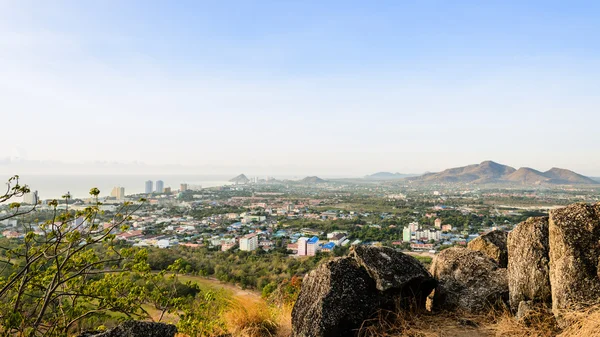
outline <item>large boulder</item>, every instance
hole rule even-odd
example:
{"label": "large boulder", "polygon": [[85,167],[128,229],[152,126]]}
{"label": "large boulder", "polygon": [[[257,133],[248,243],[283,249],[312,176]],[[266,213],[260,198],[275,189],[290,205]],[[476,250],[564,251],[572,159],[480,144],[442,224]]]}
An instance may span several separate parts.
{"label": "large boulder", "polygon": [[174,337],[177,332],[177,328],[174,325],[161,323],[138,321],[125,321],[124,323],[106,331],[102,332],[87,332],[78,336],[81,337],[156,337]]}
{"label": "large boulder", "polygon": [[365,320],[371,318],[380,310],[396,310],[424,308],[425,300],[437,283],[428,272],[415,258],[386,247],[372,247],[360,246],[353,249],[348,257],[330,260],[309,273],[303,280],[301,291],[292,312],[292,337],[331,337],[355,335]]}
{"label": "large boulder", "polygon": [[518,310],[520,301],[531,301],[531,303],[551,304],[551,291],[549,273],[549,244],[548,217],[535,217],[518,224],[508,235],[507,244],[509,258],[508,259],[508,282],[510,297],[510,305],[513,310]]}
{"label": "large boulder", "polygon": [[472,313],[480,313],[494,306],[508,301],[508,286],[506,274],[506,269],[500,267],[495,261],[479,251],[456,247],[446,249],[439,253],[433,260],[430,269],[432,276],[437,279],[439,283],[431,297],[430,307],[433,311],[442,310],[461,310]]}
{"label": "large boulder", "polygon": [[552,290],[552,307],[555,315],[560,316],[562,311],[566,309],[580,309],[600,302],[600,203],[592,205],[584,204],[576,204],[563,208],[552,210],[549,217],[550,275],[550,282]]}
{"label": "large boulder", "polygon": [[480,251],[497,262],[501,268],[506,268],[508,263],[507,240],[507,233],[499,230],[495,230],[480,236],[469,242],[467,248],[476,251]]}
{"label": "large boulder", "polygon": [[427,297],[435,287],[437,283],[432,277],[425,267],[416,259],[409,255],[404,254],[388,247],[382,247],[356,246],[351,252],[350,256],[354,258],[368,273],[375,282],[377,290],[384,292],[384,297],[395,301],[394,305],[396,309],[411,307],[421,309],[425,307]]}
{"label": "large boulder", "polygon": [[376,288],[375,283],[364,269],[360,267],[354,259],[348,257],[335,259],[321,265],[306,276],[303,281],[301,291],[292,311],[292,336],[299,337],[325,337],[353,335],[363,322],[370,317],[377,311],[380,301],[380,294]]}

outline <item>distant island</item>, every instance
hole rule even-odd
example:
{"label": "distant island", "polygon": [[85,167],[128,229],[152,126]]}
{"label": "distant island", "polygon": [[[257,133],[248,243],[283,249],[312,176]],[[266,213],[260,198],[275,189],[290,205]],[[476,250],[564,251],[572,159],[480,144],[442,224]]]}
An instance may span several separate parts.
{"label": "distant island", "polygon": [[407,178],[408,181],[419,183],[458,183],[481,184],[507,184],[530,185],[576,185],[599,184],[599,182],[590,178],[566,169],[556,168],[543,172],[530,168],[524,167],[517,169],[491,161],[484,161],[483,163],[448,169],[438,173],[428,173],[417,177]]}
{"label": "distant island", "polygon": [[229,182],[232,182],[236,184],[246,184],[250,182],[250,180],[243,174],[241,174],[229,180]]}

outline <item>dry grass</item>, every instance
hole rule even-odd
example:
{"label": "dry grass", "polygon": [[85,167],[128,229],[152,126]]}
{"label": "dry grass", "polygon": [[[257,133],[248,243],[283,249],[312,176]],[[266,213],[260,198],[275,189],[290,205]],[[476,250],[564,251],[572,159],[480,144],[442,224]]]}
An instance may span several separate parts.
{"label": "dry grass", "polygon": [[245,337],[266,337],[277,336],[279,326],[276,315],[270,307],[265,302],[257,302],[241,301],[237,300],[232,303],[229,310],[224,315],[224,319],[226,323],[228,331],[234,336]]}
{"label": "dry grass", "polygon": [[533,337],[547,337],[556,336],[559,331],[554,317],[549,309],[539,308],[533,310],[524,317],[518,320],[514,316],[510,311],[506,309],[490,312],[487,319],[490,330],[494,332],[495,336],[520,337],[530,336]]}
{"label": "dry grass", "polygon": [[563,319],[571,323],[562,332],[559,336],[562,337],[577,337],[600,336],[600,305],[595,305],[583,310],[563,312]]}
{"label": "dry grass", "polygon": [[284,305],[274,309],[275,311],[275,319],[278,325],[278,328],[276,336],[279,337],[287,337],[291,336],[292,332],[291,313],[294,305]]}
{"label": "dry grass", "polygon": [[417,314],[413,313],[403,313],[381,312],[376,318],[365,322],[359,331],[358,336],[363,337],[394,337],[398,336],[421,337],[485,336],[494,336],[484,326],[482,321],[485,317],[463,313],[451,312],[447,312],[435,313],[425,312]]}

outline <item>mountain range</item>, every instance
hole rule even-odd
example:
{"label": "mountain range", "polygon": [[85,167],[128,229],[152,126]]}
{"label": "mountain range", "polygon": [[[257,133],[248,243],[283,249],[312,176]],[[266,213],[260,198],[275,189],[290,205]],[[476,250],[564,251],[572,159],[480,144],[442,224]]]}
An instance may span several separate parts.
{"label": "mountain range", "polygon": [[441,172],[435,173],[429,173],[416,177],[406,179],[413,182],[430,183],[458,183],[481,184],[489,184],[502,183],[528,185],[540,185],[544,184],[555,185],[594,184],[600,183],[592,179],[569,170],[558,168],[553,168],[545,172],[543,172],[530,168],[524,167],[517,169],[491,161],[484,161],[483,163],[448,169]]}

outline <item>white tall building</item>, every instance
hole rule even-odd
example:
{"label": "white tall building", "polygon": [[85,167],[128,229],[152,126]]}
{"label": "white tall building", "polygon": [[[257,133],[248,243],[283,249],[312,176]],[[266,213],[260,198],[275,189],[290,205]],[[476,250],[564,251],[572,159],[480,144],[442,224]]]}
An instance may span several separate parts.
{"label": "white tall building", "polygon": [[27,193],[23,195],[23,203],[30,204],[28,205],[33,205],[37,204],[38,200],[38,192],[36,191],[28,193]]}
{"label": "white tall building", "polygon": [[298,239],[297,244],[298,245],[297,250],[297,255],[300,256],[306,256],[307,244],[308,238],[304,237],[302,237]]}
{"label": "white tall building", "polygon": [[149,180],[145,182],[145,193],[147,194],[151,194],[153,191],[153,181]]}
{"label": "white tall building", "polygon": [[439,241],[441,238],[441,231],[437,230],[424,230],[420,231],[416,231],[415,234],[415,238],[418,240],[425,240],[429,241],[430,240]]}
{"label": "white tall building", "polygon": [[164,182],[161,180],[157,180],[156,183],[156,192],[159,193],[163,193],[164,191]]}
{"label": "white tall building", "polygon": [[257,234],[253,233],[249,234],[242,237],[239,242],[240,250],[245,251],[252,251],[257,249],[258,247],[258,238]]}

